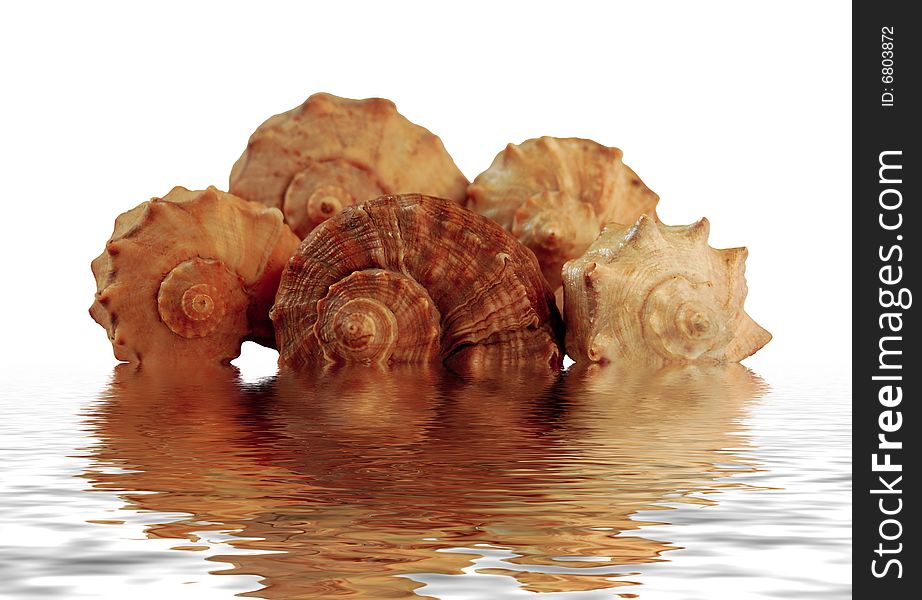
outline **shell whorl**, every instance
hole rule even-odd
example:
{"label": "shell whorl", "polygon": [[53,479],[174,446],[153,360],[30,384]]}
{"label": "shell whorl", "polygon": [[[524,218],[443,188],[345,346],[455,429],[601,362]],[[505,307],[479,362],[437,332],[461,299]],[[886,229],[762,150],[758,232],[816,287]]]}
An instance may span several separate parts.
{"label": "shell whorl", "polygon": [[657,365],[692,362],[737,362],[754,353],[771,339],[771,335],[752,320],[743,309],[747,289],[744,275],[746,248],[716,250],[707,244],[709,224],[705,218],[689,226],[665,226],[643,215],[631,228],[610,223],[582,257],[568,262],[563,271],[568,351],[575,360],[644,362]]}
{"label": "shell whorl", "polygon": [[283,212],[287,223],[291,224],[296,234],[303,238],[315,227],[325,220],[341,212],[344,208],[361,200],[375,198],[385,193],[387,186],[378,180],[373,173],[357,164],[341,159],[313,160],[293,176],[285,191],[282,206]]}
{"label": "shell whorl", "polygon": [[245,309],[248,303],[242,279],[230,271],[221,261],[193,258],[174,267],[161,282],[157,297],[158,314],[165,325],[174,333],[185,338],[200,338],[208,336],[220,326],[228,313],[238,313]]}
{"label": "shell whorl", "polygon": [[251,136],[247,147],[230,174],[230,191],[238,196],[282,210],[288,223],[299,237],[304,237],[321,222],[333,216],[348,206],[386,194],[409,192],[429,194],[463,203],[468,182],[449,156],[439,138],[424,128],[414,124],[398,113],[394,104],[388,100],[378,98],[353,100],[320,93],[308,98],[303,105],[268,119]]}
{"label": "shell whorl", "polygon": [[297,247],[298,239],[283,222],[279,212],[210,188],[204,191],[191,191],[178,187],[162,198],[155,198],[119,216],[105,251],[93,261],[92,268],[97,284],[96,298],[90,309],[91,316],[107,330],[117,359],[137,363],[175,363],[183,361],[227,362],[239,354],[241,341],[249,339],[274,347],[274,337],[268,314],[285,263]]}
{"label": "shell whorl", "polygon": [[491,166],[477,177],[468,189],[468,207],[500,223],[536,254],[545,276],[554,290],[561,285],[561,270],[564,263],[583,254],[607,222],[631,224],[643,213],[654,217],[658,198],[622,160],[622,151],[584,139],[543,137],[528,140],[519,145],[510,144],[497,155]]}
{"label": "shell whorl", "polygon": [[367,362],[380,363],[390,361],[401,363],[428,362],[437,356],[440,330],[440,315],[425,289],[407,275],[379,269],[369,269],[354,272],[330,286],[328,292],[318,303],[314,333],[323,350],[326,362],[334,363],[351,362]]}
{"label": "shell whorl", "polygon": [[445,360],[452,364],[497,364],[526,360],[559,363],[561,325],[554,301],[533,255],[496,224],[449,201],[416,194],[383,197],[354,206],[320,225],[305,239],[285,270],[271,317],[275,325],[281,365],[294,366],[330,363],[417,363]]}

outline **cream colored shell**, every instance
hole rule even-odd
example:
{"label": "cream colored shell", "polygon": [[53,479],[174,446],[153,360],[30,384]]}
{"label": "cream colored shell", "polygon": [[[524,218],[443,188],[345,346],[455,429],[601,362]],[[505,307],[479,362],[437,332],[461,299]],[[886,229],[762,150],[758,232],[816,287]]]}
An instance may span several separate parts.
{"label": "cream colored shell", "polygon": [[609,224],[584,255],[567,263],[563,269],[567,350],[574,360],[636,362],[655,365],[692,362],[716,363],[737,362],[757,351],[771,339],[771,335],[748,316],[743,308],[747,290],[744,273],[747,250],[743,248],[717,250],[708,246],[709,223],[705,218],[689,226],[665,226],[643,215],[631,227]]}
{"label": "cream colored shell", "polygon": [[319,226],[305,239],[285,270],[271,317],[275,325],[281,365],[293,366],[358,363],[387,364],[445,362],[463,369],[496,367],[517,362],[559,366],[561,359],[562,324],[551,293],[532,254],[495,223],[447,200],[413,194],[379,198],[347,209]]}
{"label": "cream colored shell", "polygon": [[102,254],[91,263],[98,288],[89,314],[107,331],[117,359],[137,363],[227,362],[239,355],[241,342],[248,339],[274,347],[274,335],[268,315],[284,265],[298,245],[298,239],[283,222],[280,212],[211,188],[197,192],[178,187],[162,198],[154,198],[117,217],[113,234]]}
{"label": "cream colored shell", "polygon": [[338,213],[347,206],[386,194],[416,192],[464,203],[468,181],[457,168],[438,137],[400,115],[391,101],[379,98],[352,100],[318,92],[313,95],[301,106],[270,118],[251,135],[247,148],[234,166],[230,176],[230,193],[283,211],[287,222],[298,236],[303,238],[320,223]]}
{"label": "cream colored shell", "polygon": [[489,169],[478,176],[468,190],[468,208],[497,221],[536,254],[545,276],[553,290],[561,286],[561,268],[566,261],[583,254],[607,222],[631,224],[643,213],[654,217],[658,196],[646,187],[636,174],[622,162],[622,150],[603,146],[589,139],[543,137],[528,140],[519,145],[509,144],[504,151],[498,154]]}

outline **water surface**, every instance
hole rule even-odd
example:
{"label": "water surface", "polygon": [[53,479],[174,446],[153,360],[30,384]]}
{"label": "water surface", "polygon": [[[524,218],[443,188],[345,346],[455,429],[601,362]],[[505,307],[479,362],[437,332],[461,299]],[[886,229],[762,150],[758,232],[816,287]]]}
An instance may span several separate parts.
{"label": "water surface", "polygon": [[252,382],[234,368],[161,372],[122,365],[101,381],[90,372],[3,388],[0,544],[0,597],[142,597],[371,598],[620,598],[836,598],[849,596],[849,417],[845,389],[818,395],[795,376],[771,385],[745,367],[676,368],[654,371],[574,366],[562,374],[513,370],[494,377],[462,377],[436,368],[381,372],[364,368],[302,375],[286,371]]}

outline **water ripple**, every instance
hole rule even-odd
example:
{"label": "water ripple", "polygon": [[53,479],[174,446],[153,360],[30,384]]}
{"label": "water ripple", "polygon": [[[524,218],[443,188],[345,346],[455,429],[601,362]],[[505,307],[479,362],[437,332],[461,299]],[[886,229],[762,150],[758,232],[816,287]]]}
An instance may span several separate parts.
{"label": "water ripple", "polygon": [[345,370],[308,375],[285,372],[247,384],[233,368],[162,373],[119,365],[94,399],[60,389],[84,389],[78,381],[3,394],[0,566],[1,597],[120,597],[134,590],[175,597],[356,598],[500,598],[542,594],[550,598],[700,598],[847,597],[849,504],[848,417],[841,396],[817,398],[799,386],[772,390],[754,373],[735,365],[721,368],[673,368],[652,372],[574,366],[561,375],[530,371],[504,373],[501,378],[461,377],[438,369],[405,371]]}

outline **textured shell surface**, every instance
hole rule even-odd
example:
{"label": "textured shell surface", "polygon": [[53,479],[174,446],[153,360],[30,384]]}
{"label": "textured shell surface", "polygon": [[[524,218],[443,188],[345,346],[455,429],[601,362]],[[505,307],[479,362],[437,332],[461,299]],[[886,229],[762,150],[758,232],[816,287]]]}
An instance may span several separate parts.
{"label": "textured shell surface", "polygon": [[301,239],[321,222],[337,214],[347,206],[386,194],[405,193],[427,194],[463,203],[468,181],[456,166],[437,136],[398,113],[392,101],[379,98],[355,100],[319,93],[309,97],[301,106],[268,119],[251,136],[246,150],[233,167],[230,177],[230,193],[283,211],[287,222]]}
{"label": "textured shell surface", "polygon": [[107,330],[117,360],[136,363],[227,362],[239,355],[241,342],[248,339],[274,348],[274,335],[268,315],[284,267],[300,241],[283,222],[280,212],[211,188],[195,192],[178,186],[162,198],[154,198],[117,217],[113,234],[101,255],[91,262],[98,289],[89,314]]}
{"label": "textured shell surface", "polygon": [[687,226],[665,226],[642,215],[633,226],[608,225],[584,255],[567,263],[563,269],[567,350],[573,360],[636,362],[658,365],[677,363],[714,363],[737,362],[753,354],[770,341],[771,335],[744,312],[743,305],[748,291],[744,275],[747,252],[746,248],[714,249],[708,245],[709,223],[706,218]]}
{"label": "textured shell surface", "polygon": [[468,208],[497,221],[534,252],[551,287],[556,290],[562,283],[561,270],[564,263],[583,254],[608,222],[631,224],[643,213],[656,218],[655,209],[658,198],[622,160],[622,151],[587,139],[542,137],[528,140],[519,145],[510,144],[497,155],[491,166],[477,177],[468,189]]}
{"label": "textured shell surface", "polygon": [[490,367],[525,361],[558,367],[562,358],[562,324],[551,293],[534,256],[499,225],[450,201],[417,194],[386,196],[351,207],[317,227],[302,243],[285,270],[271,315],[275,326],[281,365],[295,367],[323,364],[400,364],[442,361],[459,368]]}

